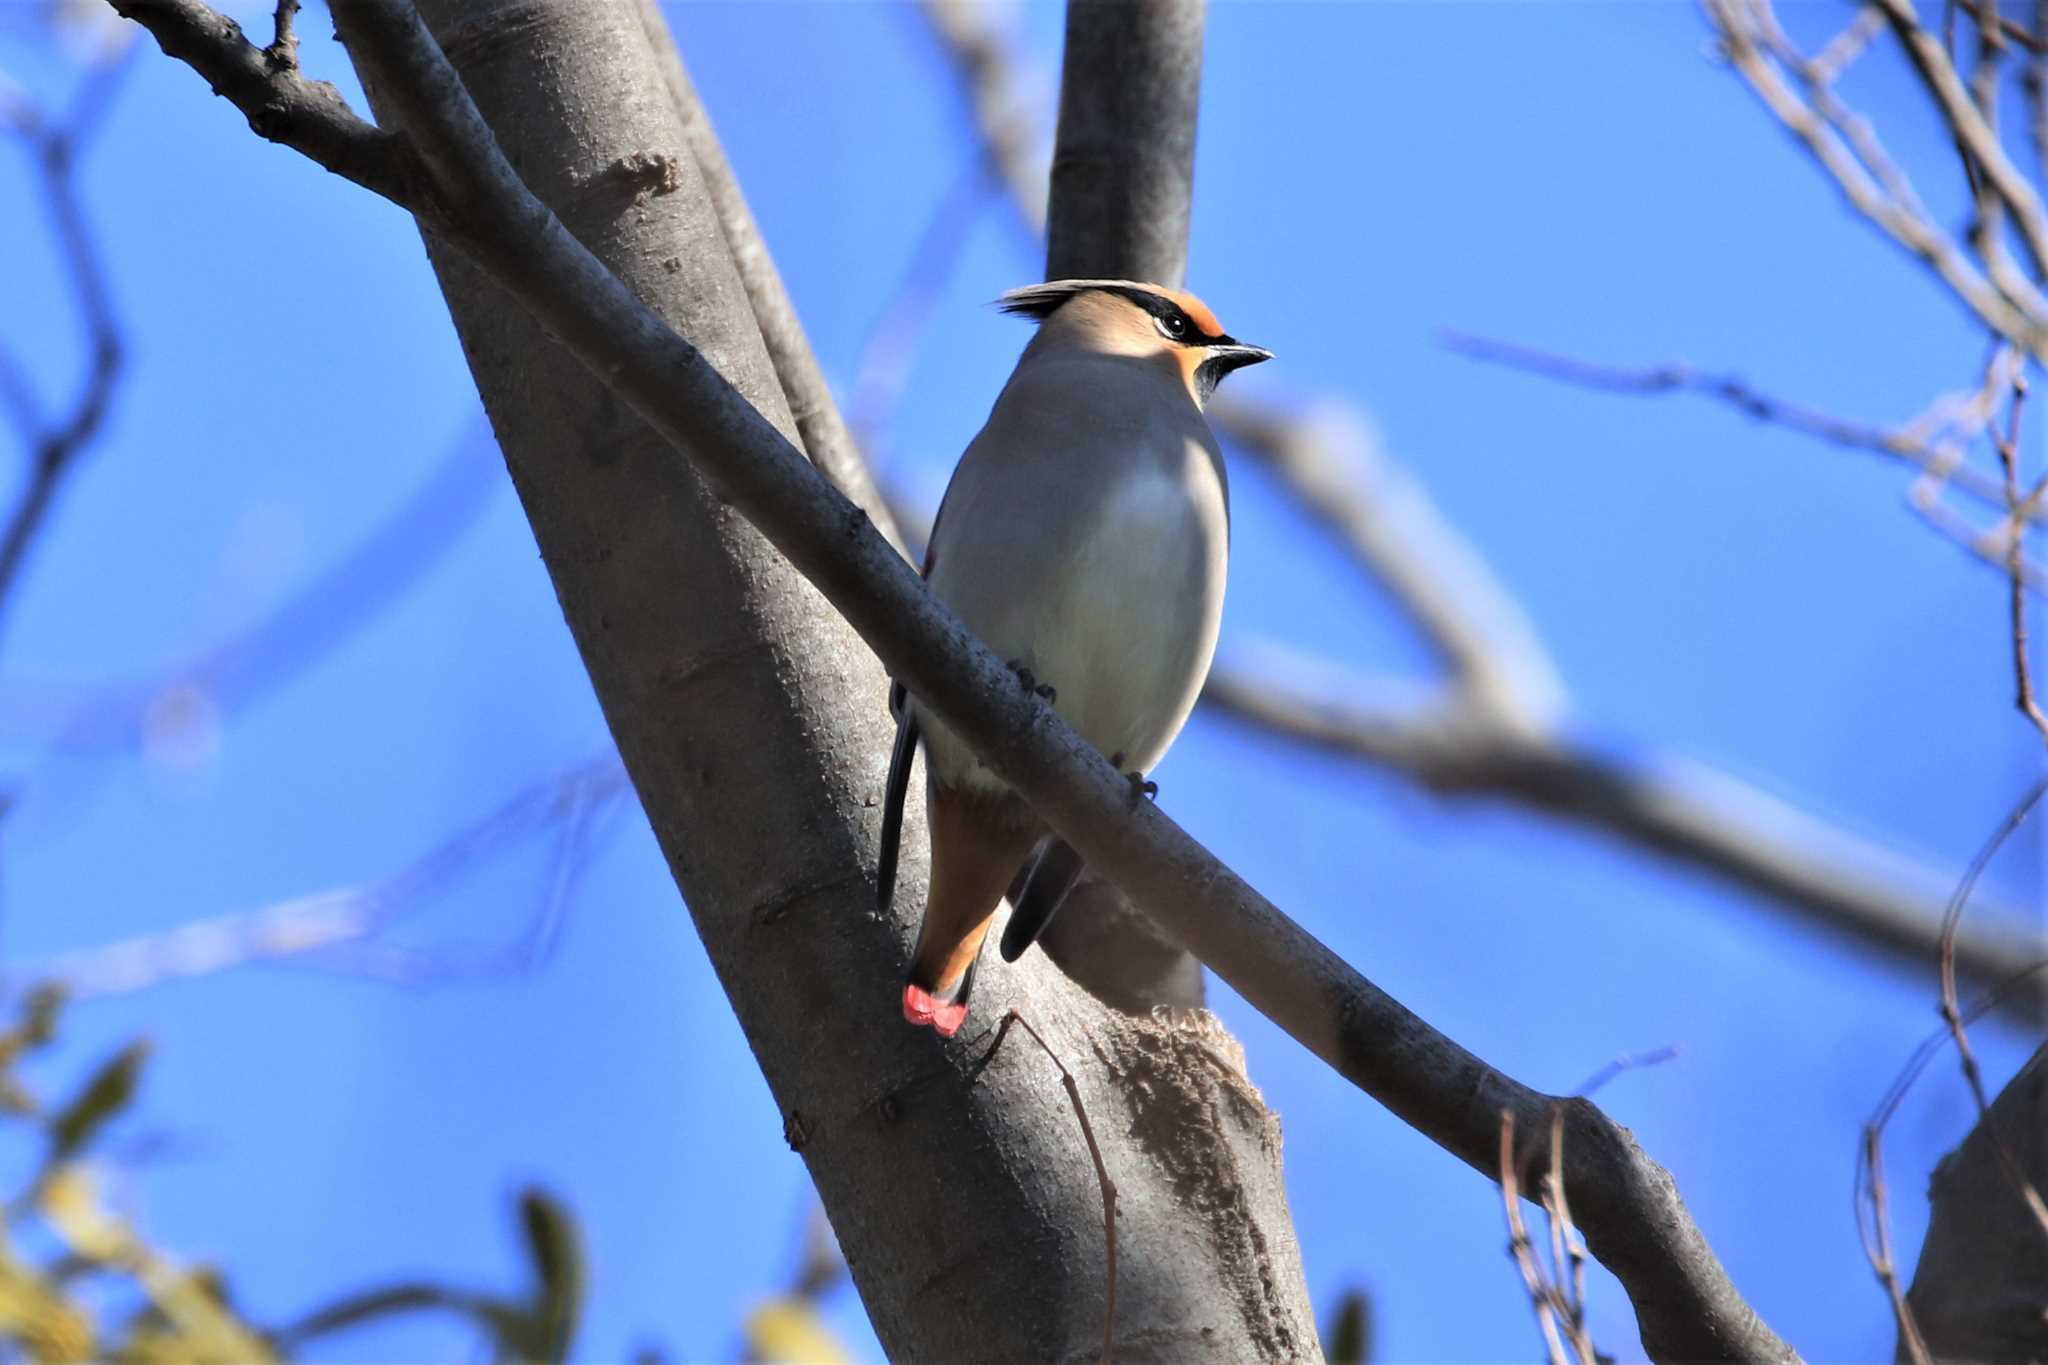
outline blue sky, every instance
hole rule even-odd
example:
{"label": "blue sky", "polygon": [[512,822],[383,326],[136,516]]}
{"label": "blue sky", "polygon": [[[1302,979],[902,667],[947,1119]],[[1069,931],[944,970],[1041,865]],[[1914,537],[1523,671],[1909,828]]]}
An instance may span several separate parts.
{"label": "blue sky", "polygon": [[[1857,220],[1708,48],[1693,6],[1642,4],[1216,4],[1210,17],[1189,280],[1232,329],[1280,357],[1231,384],[1289,403],[1333,394],[1358,405],[1529,609],[1573,690],[1575,724],[1625,752],[1652,744],[1710,762],[1938,868],[1958,870],[2040,768],[2038,744],[2010,710],[2003,586],[1906,511],[1902,468],[1748,423],[1703,401],[1596,396],[1458,358],[1436,336],[1453,325],[1619,363],[1685,358],[1842,413],[1893,422],[1975,376],[1983,340],[1941,291]],[[22,799],[0,830],[0,949],[10,967],[315,891],[378,882],[530,785],[605,751],[606,737],[411,226],[395,209],[251,136],[231,109],[152,48],[139,54],[81,177],[133,355],[105,436],[76,476],[0,627],[0,776]],[[509,1288],[519,1280],[509,1193],[539,1179],[583,1220],[595,1278],[579,1354],[604,1361],[656,1342],[678,1360],[730,1358],[744,1309],[789,1275],[809,1187],[637,809],[610,811],[554,939],[513,966],[552,864],[545,839],[514,845],[406,908],[385,939],[445,967],[433,985],[392,986],[354,971],[242,968],[79,1004],[56,1075],[142,1033],[156,1046],[132,1129],[176,1139],[124,1187],[159,1242],[223,1266],[252,1316],[280,1320],[343,1288],[424,1274]],[[1874,962],[1748,896],[1578,829],[1487,801],[1453,801],[1199,713],[1159,776],[1172,814],[1367,975],[1480,1055],[1532,1085],[1567,1090],[1616,1054],[1678,1044],[1680,1059],[1612,1081],[1600,1101],[1673,1171],[1702,1227],[1761,1314],[1813,1360],[1888,1359],[1892,1332],[1849,1216],[1856,1129],[1932,1019],[1933,975]],[[952,77],[911,6],[689,4],[670,18],[828,373],[844,392],[932,213],[975,157]],[[1526,1360],[1537,1348],[1493,1191],[1218,989],[1215,998],[1285,1129],[1288,1179],[1312,1294],[1373,1293],[1382,1360]],[[1038,274],[1036,247],[993,199],[970,224],[885,434],[881,473],[932,503],[1027,335],[986,301]],[[1428,655],[1382,598],[1258,471],[1238,461],[1226,647],[1264,639],[1315,649],[1372,676],[1427,676]],[[23,155],[0,158],[0,335],[53,396],[77,383],[80,341]],[[340,568],[309,630],[268,637],[232,685],[199,690],[202,723],[143,744],[109,685],[161,686]],[[1958,178],[1898,59],[1881,50],[1849,85],[1940,212],[1961,212]],[[1899,1235],[1917,1248],[1926,1172],[1969,1125],[1960,1080],[1937,1065],[1891,1128]],[[331,1360],[443,1359],[467,1349],[459,1331],[417,1321],[333,1341]],[[18,6],[0,25],[0,68],[42,95],[77,79]],[[2039,840],[2023,832],[1986,882],[2005,903],[2039,907]],[[1050,96],[1060,12],[1030,4],[1009,15]],[[1594,1281],[1595,1340],[1625,1360],[1641,1354],[1619,1287]],[[308,67],[356,92],[320,13],[303,22]],[[2022,1033],[1989,1023],[1976,1036],[2000,1081],[2028,1051]],[[78,697],[99,730],[64,744],[41,710]],[[429,529],[367,555],[359,548],[410,505]],[[865,1358],[879,1357],[849,1290],[834,1319]],[[1843,14],[1809,6],[1791,16],[1809,38]]]}

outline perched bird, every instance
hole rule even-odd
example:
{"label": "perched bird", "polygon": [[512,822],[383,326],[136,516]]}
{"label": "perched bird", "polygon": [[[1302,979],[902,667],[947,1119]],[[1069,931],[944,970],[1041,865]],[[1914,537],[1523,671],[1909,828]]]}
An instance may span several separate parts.
{"label": "perched bird", "polygon": [[[1203,408],[1224,375],[1271,355],[1228,336],[1201,302],[1183,291],[1123,280],[1063,280],[1010,291],[999,306],[1040,323],[986,422],[957,465],[934,525],[923,570],[932,591],[1086,739],[1132,776],[1135,796],[1190,714],[1211,662],[1220,624],[1229,540],[1226,469]],[[905,1019],[951,1036],[965,1020],[974,964],[1000,901],[1045,828],[1025,803],[978,760],[969,747],[898,685],[890,700],[899,722],[886,791],[878,888],[884,910],[892,901],[903,803],[917,745],[925,744],[931,869],[925,912],[903,996]],[[1034,941],[1082,870],[1079,856],[1055,838],[1041,853],[1017,902],[1001,948],[1012,961]]]}

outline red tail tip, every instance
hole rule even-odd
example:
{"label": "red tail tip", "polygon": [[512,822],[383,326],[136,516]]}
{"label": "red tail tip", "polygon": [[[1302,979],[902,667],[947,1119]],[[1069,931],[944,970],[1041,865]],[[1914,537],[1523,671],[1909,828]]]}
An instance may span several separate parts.
{"label": "red tail tip", "polygon": [[931,1025],[941,1036],[952,1037],[964,1023],[968,1010],[966,1003],[943,1003],[936,1000],[925,990],[914,984],[906,984],[904,991],[902,1008],[906,1021],[917,1026]]}

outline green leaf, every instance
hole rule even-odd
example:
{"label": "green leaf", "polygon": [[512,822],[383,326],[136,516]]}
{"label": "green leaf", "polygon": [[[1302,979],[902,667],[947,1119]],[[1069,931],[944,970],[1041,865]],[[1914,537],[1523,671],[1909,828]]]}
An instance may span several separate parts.
{"label": "green leaf", "polygon": [[1329,1365],[1362,1365],[1369,1358],[1372,1332],[1372,1316],[1370,1299],[1363,1290],[1354,1288],[1345,1292],[1339,1300],[1336,1310],[1324,1332],[1325,1354]]}
{"label": "green leaf", "polygon": [[139,1040],[127,1046],[101,1066],[76,1097],[56,1113],[49,1122],[51,1144],[47,1165],[57,1165],[83,1152],[103,1126],[131,1103],[148,1050],[148,1042]]}

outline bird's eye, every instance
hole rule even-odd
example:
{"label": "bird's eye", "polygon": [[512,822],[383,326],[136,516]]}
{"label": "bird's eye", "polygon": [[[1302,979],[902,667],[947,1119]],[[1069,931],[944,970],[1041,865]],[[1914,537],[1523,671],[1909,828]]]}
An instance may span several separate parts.
{"label": "bird's eye", "polygon": [[1177,315],[1170,315],[1159,319],[1158,324],[1163,334],[1172,339],[1179,340],[1185,337],[1188,326],[1186,319]]}

